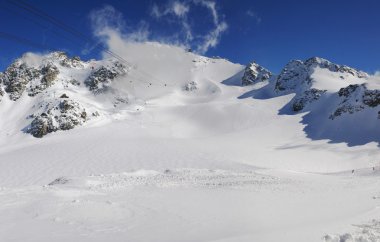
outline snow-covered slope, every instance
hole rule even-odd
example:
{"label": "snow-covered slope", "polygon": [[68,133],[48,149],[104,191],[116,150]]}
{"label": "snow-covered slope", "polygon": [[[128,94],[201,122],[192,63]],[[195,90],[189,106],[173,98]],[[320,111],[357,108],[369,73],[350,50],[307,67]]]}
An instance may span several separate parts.
{"label": "snow-covered slope", "polygon": [[[371,196],[377,196],[378,174],[372,167],[378,169],[379,141],[378,117],[379,89],[376,80],[365,73],[318,58],[289,62],[278,76],[253,62],[245,67],[224,59],[203,57],[176,47],[154,43],[127,43],[119,54],[128,62],[111,59],[83,61],[60,52],[41,55],[29,53],[17,60],[0,75],[0,225],[0,241],[106,241],[279,241],[320,241],[325,234],[343,234],[351,229],[350,224],[358,222],[363,223],[378,215],[377,202]],[[23,226],[25,234],[16,233],[18,226]],[[338,235],[325,236],[334,240]]]}

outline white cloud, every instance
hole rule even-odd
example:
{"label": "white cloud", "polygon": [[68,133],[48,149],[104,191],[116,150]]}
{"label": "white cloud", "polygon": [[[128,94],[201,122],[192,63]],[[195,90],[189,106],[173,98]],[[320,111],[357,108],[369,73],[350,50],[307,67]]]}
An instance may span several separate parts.
{"label": "white cloud", "polygon": [[190,10],[190,6],[185,3],[177,1],[173,1],[165,5],[160,7],[156,4],[154,4],[151,10],[151,14],[154,18],[159,19],[160,19],[166,16],[172,16],[176,17],[178,22],[182,27],[182,29],[185,34],[185,43],[183,44],[186,44],[192,40],[193,40],[193,35],[188,19],[187,15]]}
{"label": "white cloud", "polygon": [[257,22],[255,23],[260,24],[262,22],[262,18],[255,12],[252,10],[247,10],[246,14],[251,18],[252,18]]}
{"label": "white cloud", "polygon": [[374,74],[374,76],[379,77],[380,77],[380,71],[376,71]]}
{"label": "white cloud", "polygon": [[157,4],[153,4],[153,6],[151,9],[151,15],[156,18],[160,18],[164,16],[172,14],[180,18],[186,18],[188,13],[190,9],[188,5],[186,3],[178,1],[174,1],[170,2],[164,6],[159,7]]}
{"label": "white cloud", "polygon": [[[99,38],[100,42],[106,44],[110,50],[115,50],[117,46],[121,46],[122,42],[137,42],[154,41],[193,49],[200,54],[206,53],[210,48],[214,48],[219,44],[222,34],[227,30],[228,26],[226,22],[221,19],[223,18],[219,15],[216,2],[212,0],[186,0],[182,1],[176,0],[168,0],[170,1],[163,5],[154,4],[150,10],[150,15],[158,21],[165,21],[169,24],[177,24],[181,27],[179,31],[171,35],[165,36],[159,34],[155,34],[153,39],[147,21],[142,21],[134,27],[127,25],[121,12],[117,11],[114,7],[107,5],[100,9],[93,10],[89,16],[92,26],[94,35]],[[190,11],[197,11],[199,7],[207,9],[210,13],[212,20],[212,25],[206,33],[198,33],[192,24],[198,19],[190,19]],[[88,52],[97,47],[98,44],[87,48],[84,52]]]}
{"label": "white cloud", "polygon": [[[196,52],[203,54],[207,52],[211,48],[215,48],[218,44],[220,40],[222,35],[228,28],[228,24],[224,21],[220,21],[220,17],[217,9],[216,2],[211,0],[190,0],[185,2],[176,1],[172,1],[167,4],[160,7],[156,4],[154,4],[151,10],[151,15],[157,19],[162,19],[165,17],[176,17],[178,22],[182,27],[182,32],[184,33],[185,37],[182,45],[189,47],[193,47]],[[194,33],[194,30],[189,23],[188,14],[192,8],[196,6],[200,6],[205,8],[209,10],[212,17],[212,21],[214,26],[205,34],[201,36]],[[178,34],[174,36],[178,38]],[[174,41],[178,43],[178,39]]]}
{"label": "white cloud", "polygon": [[107,5],[102,8],[94,10],[90,13],[89,17],[91,21],[92,26],[94,35],[99,38],[103,41],[109,38],[111,34],[117,33],[121,35],[126,39],[130,41],[134,41],[138,42],[147,41],[150,34],[149,25],[145,21],[141,21],[134,27],[129,26],[127,25],[121,12],[117,11],[113,6]]}
{"label": "white cloud", "polygon": [[177,1],[173,2],[173,7],[172,5],[173,11],[177,16],[182,17],[186,17],[186,16],[189,11],[189,7],[186,5]]}

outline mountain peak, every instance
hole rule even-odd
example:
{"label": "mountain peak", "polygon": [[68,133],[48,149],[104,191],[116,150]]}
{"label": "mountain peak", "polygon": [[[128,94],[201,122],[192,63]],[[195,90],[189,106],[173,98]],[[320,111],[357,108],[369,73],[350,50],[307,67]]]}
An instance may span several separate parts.
{"label": "mountain peak", "polygon": [[261,82],[269,80],[272,76],[273,75],[270,71],[259,65],[254,61],[253,61],[246,66],[242,80],[242,85],[245,86],[257,83],[257,82]]}

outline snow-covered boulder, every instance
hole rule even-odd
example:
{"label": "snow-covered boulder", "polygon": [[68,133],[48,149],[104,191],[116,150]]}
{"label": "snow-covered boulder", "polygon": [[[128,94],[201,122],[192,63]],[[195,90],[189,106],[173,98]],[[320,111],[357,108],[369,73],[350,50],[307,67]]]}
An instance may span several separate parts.
{"label": "snow-covered boulder", "polygon": [[187,83],[184,88],[185,90],[190,92],[193,91],[197,90],[198,88],[198,84],[194,81],[190,81],[192,82]]}
{"label": "snow-covered boulder", "polygon": [[72,129],[76,126],[81,125],[87,121],[87,113],[80,103],[74,101],[66,98],[62,98],[61,100],[55,100],[46,104],[41,112],[33,115],[34,118],[29,127],[28,132],[34,136],[40,138],[49,133],[54,132],[60,130],[67,130]]}
{"label": "snow-covered boulder", "polygon": [[245,86],[257,83],[257,82],[261,82],[269,80],[272,76],[273,74],[268,70],[254,62],[252,62],[247,65],[245,69],[244,74],[242,78],[242,85]]}

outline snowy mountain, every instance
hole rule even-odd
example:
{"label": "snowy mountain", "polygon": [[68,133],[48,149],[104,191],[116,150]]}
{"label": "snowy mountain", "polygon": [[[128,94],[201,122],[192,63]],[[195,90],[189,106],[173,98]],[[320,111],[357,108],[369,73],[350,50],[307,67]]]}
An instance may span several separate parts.
{"label": "snowy mountain", "polygon": [[[120,54],[126,61],[111,58],[84,61],[61,52],[42,54],[28,53],[13,62],[0,76],[0,224],[0,240],[9,241],[87,241],[318,241],[338,241],[342,238],[377,238],[377,221],[368,222],[380,215],[378,208],[378,177],[380,89],[377,78],[361,71],[316,57],[303,61],[297,60],[289,62],[278,75],[253,62],[245,66],[220,58],[209,58],[172,46],[155,43],[123,43]],[[368,224],[367,229],[356,232],[350,224]],[[18,233],[21,225],[24,233]]]}

